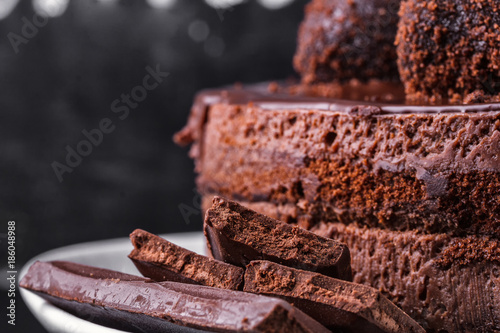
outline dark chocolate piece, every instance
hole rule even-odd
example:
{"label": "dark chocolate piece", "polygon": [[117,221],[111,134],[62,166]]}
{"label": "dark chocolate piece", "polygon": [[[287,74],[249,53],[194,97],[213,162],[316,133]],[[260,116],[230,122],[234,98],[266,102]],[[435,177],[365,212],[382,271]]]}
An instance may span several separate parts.
{"label": "dark chocolate piece", "polygon": [[358,333],[389,332],[393,333],[406,332],[417,332],[426,333],[422,327],[375,289],[367,286],[332,278],[316,273],[291,268],[267,261],[253,261],[246,267],[244,291],[283,298],[331,329],[340,328],[348,332]]}
{"label": "dark chocolate piece", "polygon": [[218,332],[305,332],[312,333],[329,331],[299,310],[282,300],[230,290],[173,282],[157,282],[117,272],[66,262],[35,262],[20,283],[21,287],[31,290],[51,301],[59,307],[75,315],[86,319],[135,332],[170,332],[172,323],[192,328]]}
{"label": "dark chocolate piece", "polygon": [[320,82],[343,81],[353,78],[364,80],[375,78],[397,81],[399,77],[396,59],[396,49],[394,45],[398,20],[399,0],[312,0],[306,7],[304,20],[299,28],[297,49],[294,59],[294,67],[301,75],[304,83]]}
{"label": "dark chocolate piece", "polygon": [[290,225],[258,213],[242,206],[235,202],[216,197],[213,200],[213,205],[206,213],[204,231],[213,257],[235,265],[246,266],[250,261],[263,259],[294,267],[317,272],[330,276],[348,280],[352,279],[349,250],[345,245],[336,241],[318,236],[299,227]]}
{"label": "dark chocolate piece", "polygon": [[174,244],[160,237],[140,229],[138,229],[131,233],[130,238],[134,248],[129,255],[130,258],[138,269],[143,275],[156,281],[170,281],[197,284],[213,287],[236,290],[240,289],[243,279],[244,270],[240,267],[235,266],[197,254]]}
{"label": "dark chocolate piece", "polygon": [[498,0],[438,0],[434,1],[408,0],[402,2],[400,13],[401,17],[396,39],[397,47],[399,71],[409,99],[418,102],[442,102],[448,99],[455,103],[465,102],[469,103],[491,101],[500,102],[500,42],[499,37],[500,13]]}

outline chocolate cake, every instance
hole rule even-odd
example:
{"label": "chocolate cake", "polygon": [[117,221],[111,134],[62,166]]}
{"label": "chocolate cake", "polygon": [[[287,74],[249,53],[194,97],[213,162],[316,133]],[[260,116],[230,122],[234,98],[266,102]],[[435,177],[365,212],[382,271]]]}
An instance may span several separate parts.
{"label": "chocolate cake", "polygon": [[401,18],[396,40],[400,75],[406,89],[408,100],[444,103],[448,100],[457,103],[468,102],[500,101],[500,13],[498,0],[438,0],[434,1],[406,0],[401,5]]}
{"label": "chocolate cake", "polygon": [[302,229],[271,218],[246,208],[235,202],[215,197],[211,208],[207,210],[204,225],[204,230],[209,249],[214,258],[236,265],[245,267],[250,261],[262,259],[280,263],[289,266],[317,272],[323,274],[345,280],[351,280],[352,276],[349,251],[345,245],[328,238],[321,237]]}
{"label": "chocolate cake", "polygon": [[[113,271],[67,262],[56,261],[54,262],[37,262],[31,266],[28,272],[20,282],[20,286],[33,291],[55,305],[79,317],[111,327],[131,332],[195,332],[208,331],[217,332],[324,333],[331,332],[320,324],[286,302],[275,298],[229,290],[174,282],[154,282],[148,279]],[[179,325],[192,329],[179,329]]]}
{"label": "chocolate cake", "polygon": [[174,244],[160,237],[140,229],[138,229],[131,233],[130,238],[134,248],[129,256],[137,268],[143,275],[156,281],[172,281],[186,283],[198,284],[225,289],[239,290],[242,284],[244,270],[240,267],[235,266],[197,254]]}
{"label": "chocolate cake", "polygon": [[372,333],[381,332],[394,333],[405,332],[409,333],[414,332],[425,333],[425,330],[405,313],[383,296],[374,288],[325,276],[320,274],[291,268],[267,261],[253,261],[246,267],[244,291],[282,298],[286,300],[314,318],[327,327],[333,330],[341,328],[343,332],[362,333]]}
{"label": "chocolate cake", "polygon": [[391,81],[399,81],[396,59],[396,49],[394,45],[398,20],[398,13],[400,0],[312,0],[306,7],[304,20],[299,29],[297,50],[294,59],[294,68],[301,74],[303,83],[337,82],[348,81],[354,77],[363,81],[375,78]]}
{"label": "chocolate cake", "polygon": [[[458,236],[470,234],[500,236],[500,103],[494,103],[452,106],[417,106],[404,103],[404,96],[397,96],[383,83],[377,82],[358,100],[316,98],[269,92],[266,85],[206,91],[198,94],[187,127],[176,136],[177,142],[184,144],[193,143],[190,154],[195,160],[198,190],[204,195],[219,195],[244,202],[268,202],[288,212],[286,222],[296,222],[307,229],[320,221],[351,223],[394,230],[416,230],[426,233],[448,233]],[[373,102],[391,94],[391,101]]]}
{"label": "chocolate cake", "polygon": [[[497,158],[500,153],[500,104],[495,103],[449,106],[416,105],[406,104],[403,96],[398,96],[381,81],[358,100],[338,99],[287,94],[275,89],[269,92],[268,85],[229,88],[202,92],[197,98],[187,127],[176,136],[178,143],[192,143],[191,155],[195,160],[198,189],[205,197],[205,209],[214,195],[221,195],[239,202],[252,209],[307,229],[317,230],[318,225],[350,225],[350,229],[340,229],[335,239],[345,241],[350,237],[348,230],[357,230],[359,237],[374,228],[380,237],[387,234],[387,241],[407,232],[435,239],[445,236],[451,241],[474,236],[478,246],[494,250],[500,235],[500,165]],[[369,256],[363,251],[364,239],[347,242],[357,262],[353,281],[377,287],[391,282],[390,289],[382,289],[383,294],[399,305],[430,332],[494,331],[500,327],[500,319],[493,305],[497,306],[498,260],[486,264],[470,254],[468,264],[459,268],[440,268],[435,278],[426,277],[417,267],[397,266],[385,272],[382,268],[383,256]],[[411,278],[416,271],[422,279],[406,288],[400,282]],[[433,243],[424,243],[421,252],[433,253]],[[372,253],[383,253],[384,243],[375,243]],[[394,248],[393,255],[398,258],[405,248]],[[474,310],[465,310],[464,305],[474,306]],[[460,301],[461,292],[469,301]],[[488,292],[482,295],[476,291],[484,289]],[[465,279],[457,280],[458,274],[463,274]],[[418,292],[425,285],[428,291]],[[453,286],[445,292],[436,291]]]}
{"label": "chocolate cake", "polygon": [[359,36],[370,35],[367,26],[386,2],[313,0],[307,8],[306,18],[300,29],[295,66],[302,76],[301,84],[276,82],[203,91],[196,97],[187,126],[173,138],[180,144],[191,144],[190,156],[195,160],[198,190],[203,196],[203,207],[208,210],[213,196],[223,196],[261,213],[347,244],[351,252],[354,281],[377,289],[416,320],[429,332],[496,332],[500,331],[500,164],[500,97],[496,81],[500,81],[500,8],[494,0],[454,1],[402,1],[396,42],[401,85],[394,80],[392,46],[387,43],[393,37],[394,21],[372,37],[366,50],[358,47]]}

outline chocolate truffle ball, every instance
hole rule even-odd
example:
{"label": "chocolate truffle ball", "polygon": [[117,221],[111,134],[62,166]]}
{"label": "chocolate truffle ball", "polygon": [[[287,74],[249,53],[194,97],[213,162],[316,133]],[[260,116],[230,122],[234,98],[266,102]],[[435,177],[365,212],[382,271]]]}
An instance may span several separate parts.
{"label": "chocolate truffle ball", "polygon": [[500,2],[496,0],[406,0],[401,3],[400,18],[396,40],[400,76],[405,86],[405,91],[409,100],[414,101],[446,103],[464,103],[478,101],[496,100],[500,92]]}
{"label": "chocolate truffle ball", "polygon": [[392,81],[397,81],[399,77],[396,62],[397,57],[394,42],[397,29],[399,0],[314,0],[305,7],[305,17],[299,29],[298,45],[294,60],[294,67],[302,77],[302,82],[307,84],[322,82],[344,82],[354,78],[363,81],[374,78]]}

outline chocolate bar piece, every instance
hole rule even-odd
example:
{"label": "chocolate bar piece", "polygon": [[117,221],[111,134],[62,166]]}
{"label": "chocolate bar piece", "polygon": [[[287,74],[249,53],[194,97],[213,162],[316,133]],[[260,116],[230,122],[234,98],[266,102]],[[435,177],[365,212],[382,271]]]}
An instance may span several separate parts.
{"label": "chocolate bar piece", "polygon": [[[175,282],[156,282],[143,278],[108,270],[68,262],[54,261],[52,262],[37,262],[31,266],[28,272],[20,282],[20,286],[33,291],[59,307],[79,317],[101,324],[120,329],[135,332],[172,332],[172,327],[180,328],[174,324],[191,328],[219,332],[305,332],[312,333],[329,331],[299,310],[282,300],[235,291]],[[194,331],[181,328],[184,333]]]}
{"label": "chocolate bar piece", "polygon": [[244,267],[252,260],[267,260],[297,268],[316,272],[333,277],[346,280],[352,280],[349,250],[347,246],[331,239],[320,237],[297,226],[293,226],[258,213],[242,206],[235,202],[215,196],[213,200],[213,206],[207,211],[204,226],[204,230],[208,243],[209,248],[214,258],[225,262]]}
{"label": "chocolate bar piece", "polygon": [[371,287],[328,277],[320,274],[291,268],[267,261],[253,261],[246,267],[244,291],[282,298],[289,302],[311,316],[330,329],[340,328],[348,332],[365,332],[369,333],[376,332],[426,332],[421,326],[375,289]]}
{"label": "chocolate bar piece", "polygon": [[138,270],[145,276],[157,281],[170,281],[195,284],[199,284],[212,287],[235,290],[241,289],[242,285],[244,270],[240,267],[235,266],[197,254],[174,244],[162,238],[140,229],[137,229],[129,235],[134,248],[128,256],[134,263]]}

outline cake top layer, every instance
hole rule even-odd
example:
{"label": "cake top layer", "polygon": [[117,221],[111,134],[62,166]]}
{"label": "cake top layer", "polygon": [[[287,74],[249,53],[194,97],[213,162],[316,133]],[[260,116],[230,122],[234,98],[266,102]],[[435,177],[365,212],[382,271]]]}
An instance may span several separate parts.
{"label": "cake top layer", "polygon": [[345,84],[329,84],[309,86],[299,85],[279,84],[275,82],[268,82],[251,85],[236,85],[228,88],[203,90],[196,97],[186,126],[174,136],[174,141],[181,145],[189,144],[198,140],[206,117],[207,107],[217,104],[238,105],[249,105],[268,110],[295,109],[342,112],[354,115],[369,116],[399,114],[423,114],[498,112],[500,108],[500,103],[456,104],[430,105],[406,104],[404,90],[401,84],[372,80],[364,84],[354,80]]}

